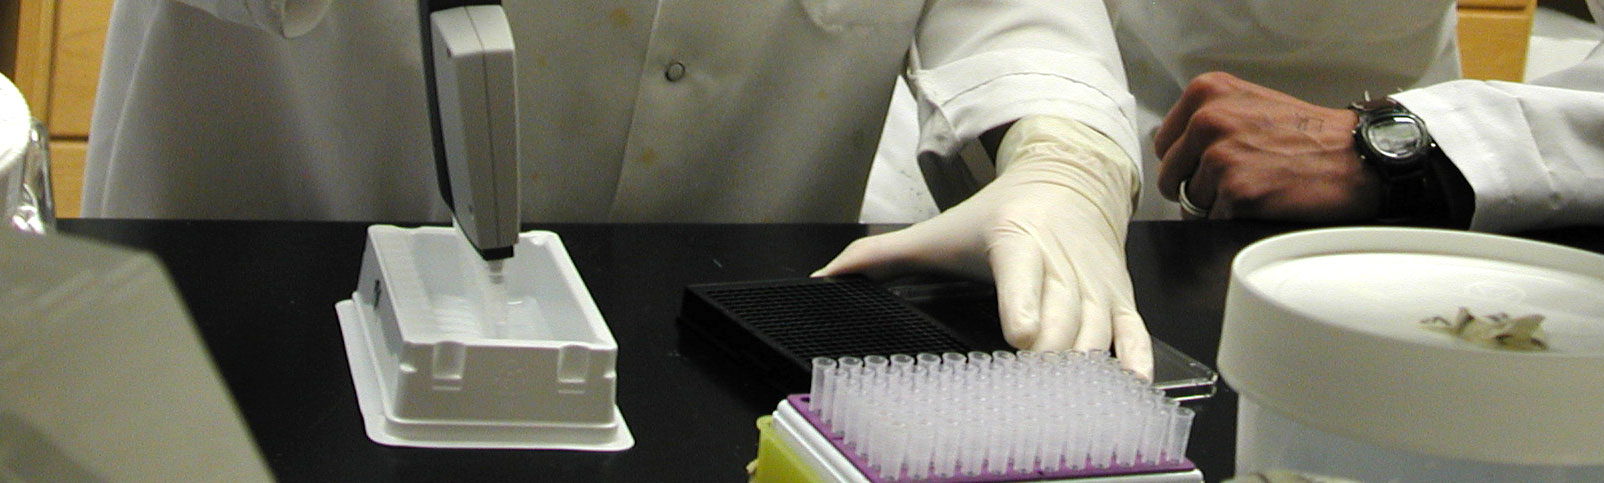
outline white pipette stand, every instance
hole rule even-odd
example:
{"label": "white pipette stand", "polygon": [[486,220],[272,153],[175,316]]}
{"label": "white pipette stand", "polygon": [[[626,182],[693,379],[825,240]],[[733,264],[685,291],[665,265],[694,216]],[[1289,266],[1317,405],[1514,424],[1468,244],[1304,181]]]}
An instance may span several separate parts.
{"label": "white pipette stand", "polygon": [[433,9],[424,2],[433,66],[441,149],[449,163],[449,193],[457,226],[410,228],[382,225],[370,226],[360,277],[352,299],[335,304],[366,429],[370,439],[386,445],[451,448],[499,448],[622,451],[634,444],[616,403],[616,343],[556,233],[541,231],[517,233],[515,71],[511,31],[499,4]]}

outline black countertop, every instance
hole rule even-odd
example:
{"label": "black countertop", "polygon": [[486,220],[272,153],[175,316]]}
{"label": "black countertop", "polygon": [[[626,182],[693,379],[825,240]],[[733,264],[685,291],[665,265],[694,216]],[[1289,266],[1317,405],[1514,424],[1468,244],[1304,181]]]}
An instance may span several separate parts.
{"label": "black countertop", "polygon": [[[152,251],[166,264],[268,464],[280,480],[447,480],[520,479],[538,481],[742,481],[758,446],[754,419],[773,410],[778,400],[771,388],[683,341],[675,321],[684,287],[688,284],[805,277],[859,236],[895,227],[848,225],[679,225],[645,224],[528,225],[559,234],[619,345],[617,402],[637,442],[632,449],[619,453],[563,451],[419,449],[381,446],[365,435],[333,305],[352,295],[361,261],[367,223],[309,222],[169,221],[70,219],[59,222],[61,231]],[[1239,249],[1255,241],[1300,226],[1238,222],[1138,222],[1131,227],[1127,252],[1138,305],[1153,335],[1208,365],[1214,364],[1230,262]],[[1232,474],[1236,395],[1222,384],[1214,398],[1188,405],[1197,410],[1188,455],[1211,481]],[[1604,252],[1604,228],[1581,228],[1528,234],[1533,238]]]}

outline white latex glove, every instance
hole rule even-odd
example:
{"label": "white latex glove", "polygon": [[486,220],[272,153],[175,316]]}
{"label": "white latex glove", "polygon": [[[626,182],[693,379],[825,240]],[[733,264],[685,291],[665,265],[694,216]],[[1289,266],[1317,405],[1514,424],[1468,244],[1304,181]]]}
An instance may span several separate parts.
{"label": "white latex glove", "polygon": [[1108,349],[1112,342],[1123,367],[1152,380],[1152,344],[1135,306],[1124,254],[1124,240],[1139,181],[1135,165],[1124,151],[1108,137],[1076,121],[1038,115],[1019,120],[1007,132],[998,150],[997,177],[974,196],[933,218],[898,231],[857,240],[813,276],[861,273],[881,279],[919,271],[940,272],[995,282],[1004,338],[1017,348],[1041,351]]}

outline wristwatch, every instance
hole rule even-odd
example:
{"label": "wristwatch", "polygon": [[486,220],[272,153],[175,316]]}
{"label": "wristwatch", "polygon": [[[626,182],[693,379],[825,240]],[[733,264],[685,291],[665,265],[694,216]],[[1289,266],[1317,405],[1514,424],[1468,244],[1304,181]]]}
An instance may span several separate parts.
{"label": "wristwatch", "polygon": [[1353,103],[1349,108],[1358,113],[1358,121],[1353,133],[1357,153],[1363,162],[1380,176],[1383,184],[1377,222],[1391,224],[1412,224],[1432,216],[1433,197],[1440,197],[1441,190],[1433,189],[1433,169],[1447,159],[1433,140],[1423,120],[1389,97]]}

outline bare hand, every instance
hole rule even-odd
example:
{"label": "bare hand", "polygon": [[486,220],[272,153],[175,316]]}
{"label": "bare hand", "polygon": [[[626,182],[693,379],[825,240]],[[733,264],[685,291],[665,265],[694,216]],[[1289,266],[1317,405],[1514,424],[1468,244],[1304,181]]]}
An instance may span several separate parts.
{"label": "bare hand", "polygon": [[1156,151],[1161,159],[1158,184],[1163,197],[1176,201],[1182,181],[1187,181],[1187,199],[1214,219],[1251,218],[1309,222],[1343,222],[1373,218],[1377,212],[1380,194],[1380,178],[1364,166],[1354,150],[1352,131],[1357,122],[1357,114],[1345,109],[1334,109],[1309,104],[1287,94],[1218,71],[1194,77],[1155,135]]}

